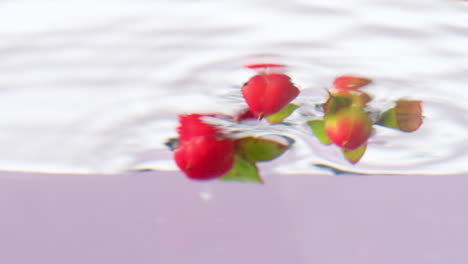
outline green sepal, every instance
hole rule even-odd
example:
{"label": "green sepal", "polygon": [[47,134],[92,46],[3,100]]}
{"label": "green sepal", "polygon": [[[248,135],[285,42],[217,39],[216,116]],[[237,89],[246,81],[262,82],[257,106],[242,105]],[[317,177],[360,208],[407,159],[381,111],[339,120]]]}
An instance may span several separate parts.
{"label": "green sepal", "polygon": [[376,124],[387,127],[397,129],[399,129],[395,108],[390,108],[381,114],[379,119],[376,123]]}
{"label": "green sepal", "polygon": [[324,120],[310,120],[312,121],[308,121],[307,124],[311,129],[313,133],[318,139],[320,142],[326,145],[328,145],[332,143],[330,139],[328,137],[325,131],[325,124]]}
{"label": "green sepal", "polygon": [[351,97],[350,96],[342,95],[330,95],[330,96],[324,105],[324,111],[325,115],[331,115],[336,113],[342,109],[346,108],[351,106],[353,102]]}
{"label": "green sepal", "polygon": [[278,112],[274,114],[267,116],[266,118],[271,124],[275,124],[280,123],[286,118],[294,112],[299,106],[300,105],[293,104],[289,104],[286,106]]}
{"label": "green sepal", "polygon": [[234,162],[233,167],[228,173],[223,176],[219,178],[219,180],[228,181],[233,181],[249,183],[256,183],[263,184],[263,180],[260,177],[255,162],[250,161],[246,159],[240,155],[235,155],[235,159]]}
{"label": "green sepal", "polygon": [[267,161],[273,160],[283,154],[289,147],[289,145],[283,144],[272,140],[253,137],[247,137],[236,140],[236,153],[242,156],[247,160],[252,162]]}
{"label": "green sepal", "polygon": [[367,147],[367,143],[364,144],[360,146],[360,147],[353,150],[349,150],[342,148],[342,153],[343,151],[344,156],[350,163],[355,164],[361,159],[365,152]]}

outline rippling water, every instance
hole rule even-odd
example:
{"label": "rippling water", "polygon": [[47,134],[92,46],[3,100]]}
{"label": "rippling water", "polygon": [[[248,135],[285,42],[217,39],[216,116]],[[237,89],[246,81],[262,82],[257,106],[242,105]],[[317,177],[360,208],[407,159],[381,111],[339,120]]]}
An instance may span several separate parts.
{"label": "rippling water", "polygon": [[254,73],[242,67],[246,63],[267,61],[288,64],[288,73],[302,91],[299,103],[312,104],[322,102],[326,90],[336,75],[355,74],[371,78],[375,81],[367,90],[375,96],[374,107],[381,108],[400,98],[423,100],[424,124],[417,132],[407,134],[379,127],[371,140],[366,154],[358,165],[349,165],[335,148],[323,146],[305,130],[292,135],[298,141],[289,153],[266,167],[263,172],[324,174],[329,173],[317,164],[342,170],[370,174],[458,174],[468,172],[468,124],[467,109],[468,28],[466,24],[467,4],[459,1],[354,1],[348,4],[341,1],[173,1],[166,3],[155,3],[144,1],[122,2],[117,5],[76,2],[50,4],[9,1],[1,3],[0,52],[0,170],[81,173],[116,173],[143,168],[159,170],[177,170],[163,141],[174,135],[178,114],[192,112],[216,112],[233,113],[242,108],[239,87]]}

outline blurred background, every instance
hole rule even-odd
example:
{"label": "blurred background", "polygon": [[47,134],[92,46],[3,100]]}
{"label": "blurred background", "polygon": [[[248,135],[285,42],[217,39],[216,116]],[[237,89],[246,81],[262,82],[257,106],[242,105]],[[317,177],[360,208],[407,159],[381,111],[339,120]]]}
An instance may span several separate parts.
{"label": "blurred background", "polygon": [[[225,0],[221,1],[29,1],[0,1],[0,224],[0,262],[5,263],[280,263],[466,263],[468,212],[463,209],[468,199],[464,189],[468,175],[466,99],[468,36],[466,2],[453,0],[407,1],[400,0],[312,1]],[[287,71],[302,92],[299,103],[312,105],[322,101],[335,76],[346,74],[366,76],[374,80],[368,91],[374,95],[374,108],[384,109],[400,98],[423,100],[424,125],[416,133],[404,134],[386,129],[378,130],[359,166],[349,165],[335,150],[325,147],[312,137],[299,135],[295,146],[288,154],[261,168],[267,185],[188,181],[174,166],[171,152],[163,145],[166,139],[175,135],[178,113],[219,111],[230,115],[243,107],[238,88],[254,73],[242,65],[260,62],[273,62],[288,65]],[[317,168],[316,163],[372,176],[334,176],[330,171]],[[130,172],[141,168],[152,168],[146,173]]]}

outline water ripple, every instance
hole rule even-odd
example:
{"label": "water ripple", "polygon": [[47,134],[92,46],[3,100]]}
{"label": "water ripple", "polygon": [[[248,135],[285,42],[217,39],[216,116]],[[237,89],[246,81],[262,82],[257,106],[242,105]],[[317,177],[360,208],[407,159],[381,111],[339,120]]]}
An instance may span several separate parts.
{"label": "water ripple", "polygon": [[241,85],[251,76],[252,72],[241,67],[245,64],[262,60],[288,64],[288,73],[302,90],[303,97],[298,102],[313,104],[322,99],[334,76],[341,74],[360,74],[376,80],[368,90],[375,95],[375,104],[384,104],[400,98],[414,98],[424,100],[425,123],[418,133],[402,135],[380,128],[359,166],[348,165],[335,150],[321,145],[300,129],[295,148],[268,169],[288,173],[324,174],[323,166],[358,173],[452,174],[466,172],[467,152],[466,84],[468,80],[465,72],[468,42],[465,23],[467,6],[454,1],[429,1],[422,4],[405,1],[372,1],[362,0],[352,3],[340,1],[314,2],[298,0],[281,3],[257,0],[218,3],[209,1],[158,3],[138,1],[117,6],[93,5],[93,16],[89,15],[89,7],[85,3],[53,6],[38,3],[32,8],[45,11],[31,13],[28,21],[20,21],[14,14],[25,7],[21,1],[2,2],[0,14],[11,27],[0,29],[0,128],[0,170],[31,170],[45,172],[119,172],[156,162],[155,168],[175,169],[163,144],[165,139],[174,135],[177,114],[188,112],[218,112],[233,113],[242,107],[242,99],[235,95]]}

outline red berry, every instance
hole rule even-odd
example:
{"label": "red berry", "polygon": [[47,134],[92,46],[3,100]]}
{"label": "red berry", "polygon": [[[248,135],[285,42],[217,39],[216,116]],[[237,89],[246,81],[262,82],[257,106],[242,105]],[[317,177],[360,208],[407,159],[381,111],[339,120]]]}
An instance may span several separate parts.
{"label": "red berry", "polygon": [[329,139],[335,144],[347,150],[353,150],[366,143],[371,134],[372,128],[372,122],[367,114],[363,112],[359,109],[354,107],[351,107],[340,110],[335,114],[325,116],[325,131]]}
{"label": "red berry", "polygon": [[174,158],[179,168],[190,178],[200,180],[207,180],[216,178],[224,175],[232,168],[234,160],[234,144],[233,140],[225,138],[218,138],[214,136],[198,136],[182,142],[178,147],[174,153]]}
{"label": "red berry", "polygon": [[334,87],[338,90],[347,90],[345,91],[352,90],[356,90],[372,82],[371,81],[371,80],[366,78],[354,76],[340,76],[335,79],[333,83]]}
{"label": "red berry", "polygon": [[278,73],[261,73],[263,74],[258,74],[252,77],[242,89],[243,96],[251,111],[259,117],[268,116],[277,112],[282,109],[298,96],[300,92],[298,88],[294,86],[290,79],[290,77],[284,74]]}

